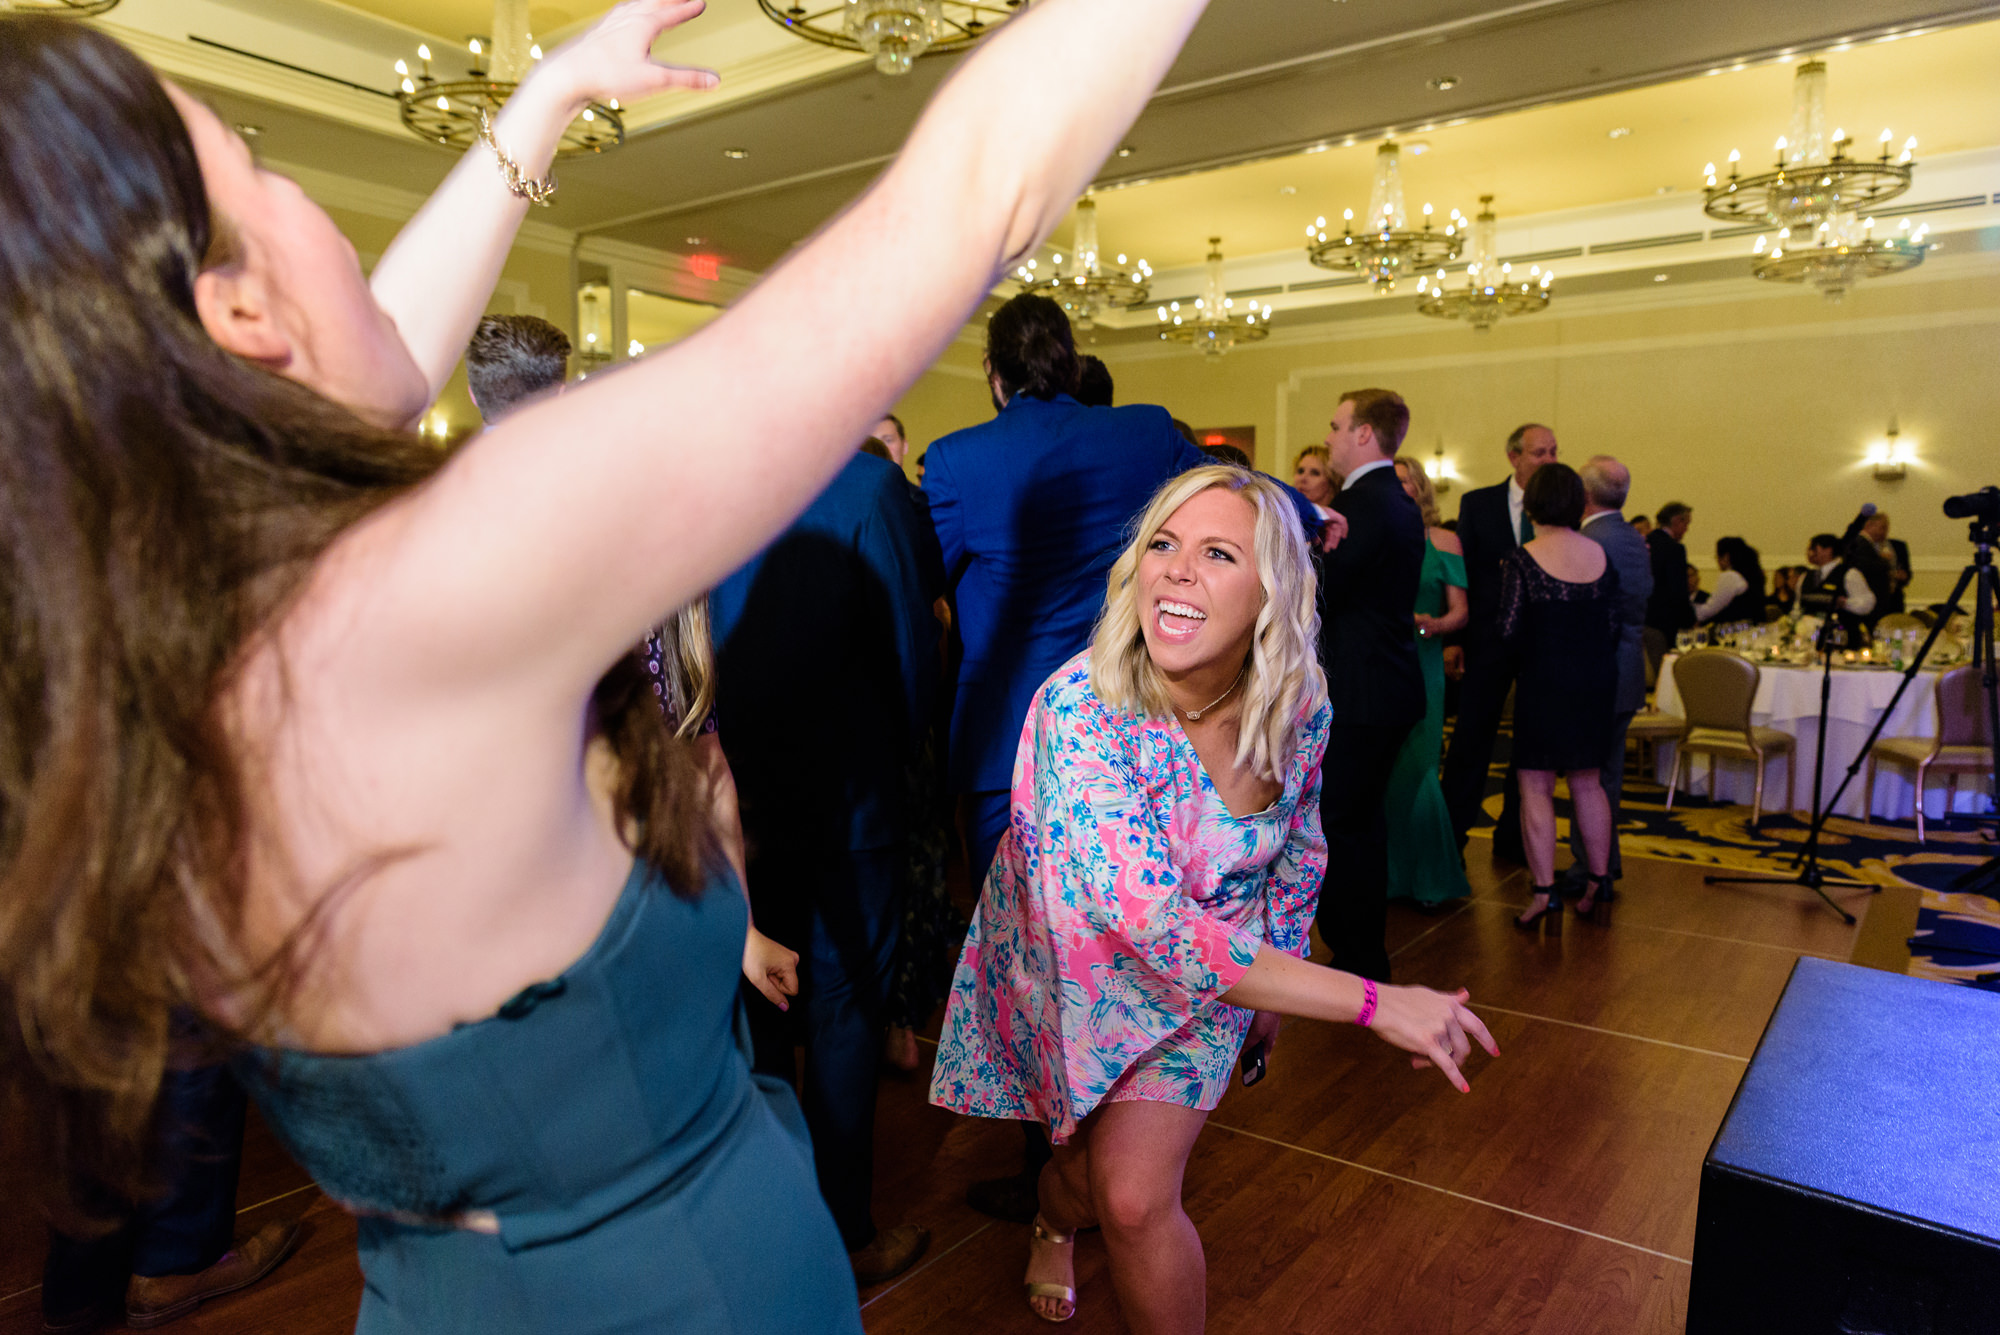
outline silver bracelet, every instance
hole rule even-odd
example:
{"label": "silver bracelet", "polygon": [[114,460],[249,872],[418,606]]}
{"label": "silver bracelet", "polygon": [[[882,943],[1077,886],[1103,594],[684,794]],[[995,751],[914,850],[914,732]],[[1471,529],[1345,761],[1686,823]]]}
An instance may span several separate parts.
{"label": "silver bracelet", "polygon": [[497,160],[506,186],[511,194],[540,206],[547,206],[558,187],[552,172],[545,178],[537,179],[527,176],[516,161],[501,147],[493,133],[491,117],[482,107],[479,112],[479,141],[491,149]]}

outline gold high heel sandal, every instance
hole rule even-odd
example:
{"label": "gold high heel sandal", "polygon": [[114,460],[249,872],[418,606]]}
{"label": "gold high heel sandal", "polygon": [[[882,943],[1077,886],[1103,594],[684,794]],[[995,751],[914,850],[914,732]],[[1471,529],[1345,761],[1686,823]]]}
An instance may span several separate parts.
{"label": "gold high heel sandal", "polygon": [[[1076,1290],[1071,1286],[1043,1281],[1024,1281],[1023,1286],[1026,1298],[1030,1301],[1030,1310],[1041,1319],[1055,1323],[1065,1322],[1075,1315],[1076,1307]],[[1075,1233],[1061,1234],[1049,1228],[1038,1212],[1033,1222],[1032,1235],[1037,1240],[1058,1246],[1069,1245],[1074,1242]],[[1037,1298],[1054,1299],[1068,1306],[1061,1316],[1047,1316],[1031,1302]]]}

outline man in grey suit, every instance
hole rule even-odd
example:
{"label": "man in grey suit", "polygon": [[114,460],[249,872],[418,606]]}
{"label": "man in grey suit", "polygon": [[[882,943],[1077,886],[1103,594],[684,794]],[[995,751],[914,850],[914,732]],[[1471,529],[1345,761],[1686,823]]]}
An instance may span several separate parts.
{"label": "man in grey suit", "polygon": [[[1609,802],[1613,838],[1607,870],[1614,879],[1623,874],[1617,839],[1626,732],[1634,714],[1644,705],[1646,690],[1643,636],[1646,611],[1653,585],[1648,544],[1620,514],[1630,488],[1630,472],[1614,458],[1600,455],[1587,460],[1578,471],[1586,492],[1586,505],[1580,531],[1603,547],[1621,583],[1617,614],[1619,633],[1615,727],[1598,775]],[[1576,897],[1584,892],[1587,868],[1580,825],[1572,821],[1570,841],[1574,861],[1566,873],[1561,891]]]}

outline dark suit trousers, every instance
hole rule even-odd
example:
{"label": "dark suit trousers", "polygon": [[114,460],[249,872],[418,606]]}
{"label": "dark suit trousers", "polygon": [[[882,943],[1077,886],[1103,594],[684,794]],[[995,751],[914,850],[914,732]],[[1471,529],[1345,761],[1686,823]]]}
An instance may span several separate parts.
{"label": "dark suit trousers", "polygon": [[[1599,767],[1600,782],[1609,804],[1611,838],[1607,866],[1608,873],[1615,878],[1623,875],[1618,836],[1624,767],[1626,733],[1635,712],[1627,711],[1616,714],[1611,740]],[[1580,824],[1572,819],[1569,841],[1574,863],[1567,871],[1567,877],[1580,883],[1589,872]]]}
{"label": "dark suit trousers", "polygon": [[[1466,672],[1460,685],[1459,706],[1440,782],[1460,847],[1480,815],[1497,733],[1514,678],[1512,662],[1498,644],[1485,646],[1466,645]],[[1518,787],[1510,764],[1500,820],[1495,831],[1496,845],[1504,852],[1519,850]]]}
{"label": "dark suit trousers", "polygon": [[1321,937],[1332,953],[1332,967],[1386,983],[1390,977],[1385,941],[1388,868],[1385,794],[1396,759],[1410,726],[1335,723],[1331,728],[1324,759],[1320,810],[1328,851],[1328,872],[1321,891],[1316,917]]}
{"label": "dark suit trousers", "polygon": [[810,1134],[820,1189],[849,1250],[864,1248],[876,1234],[871,1212],[873,1129],[886,1003],[903,915],[897,874],[900,849],[846,850],[781,839],[753,845],[768,849],[747,867],[756,923],[761,931],[800,953],[800,991],[788,1012],[780,1012],[745,983],[757,1070],[792,1082],[798,1074],[794,1048],[802,1044],[805,1052],[801,1101]]}
{"label": "dark suit trousers", "polygon": [[[51,1232],[42,1296],[45,1319],[56,1322],[89,1310],[122,1310],[127,1281],[133,1275],[156,1277],[199,1273],[220,1260],[233,1241],[247,1096],[225,1065],[164,1072],[153,1137],[154,1164],[164,1183],[163,1194],[128,1212],[124,1223],[105,1236],[83,1241]],[[115,1202],[95,1202],[106,1213],[119,1213]]]}

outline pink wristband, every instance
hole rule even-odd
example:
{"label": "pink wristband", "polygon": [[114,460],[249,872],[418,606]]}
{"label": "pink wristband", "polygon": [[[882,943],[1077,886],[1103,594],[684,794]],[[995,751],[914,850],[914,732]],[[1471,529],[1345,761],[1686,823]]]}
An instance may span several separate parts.
{"label": "pink wristband", "polygon": [[1364,978],[1363,982],[1365,1001],[1354,1022],[1363,1027],[1370,1027],[1377,1008],[1378,996],[1377,984],[1372,980]]}

